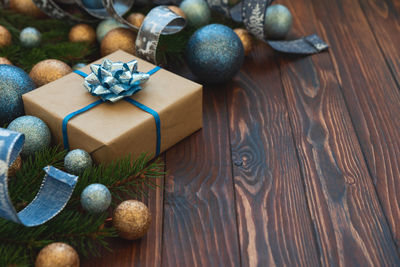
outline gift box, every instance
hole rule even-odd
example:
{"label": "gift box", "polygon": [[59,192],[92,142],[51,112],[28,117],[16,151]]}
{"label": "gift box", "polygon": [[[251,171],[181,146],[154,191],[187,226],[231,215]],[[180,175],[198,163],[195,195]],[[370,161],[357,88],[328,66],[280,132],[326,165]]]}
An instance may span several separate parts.
{"label": "gift box", "polygon": [[[148,81],[141,85],[143,89],[129,98],[155,111],[159,117],[159,132],[157,136],[157,125],[154,115],[144,111],[124,99],[115,103],[104,102],[72,118],[67,125],[67,138],[70,149],[80,148],[90,153],[94,161],[98,163],[106,163],[130,154],[135,157],[144,152],[156,155],[157,137],[160,142],[160,152],[164,151],[202,127],[202,86],[161,68],[155,73],[151,75]],[[38,117],[45,121],[49,127],[54,141],[61,144],[65,143],[63,136],[63,120],[70,114],[94,102],[99,101],[99,97],[91,95],[84,86],[84,78],[76,73],[71,73],[55,81],[23,95],[23,100],[26,114]],[[156,66],[122,51],[118,51],[105,57],[114,62],[120,61],[125,63],[134,60],[138,60],[138,71],[145,72],[153,70]],[[79,70],[87,74],[92,73],[89,65]],[[101,64],[104,59],[100,59],[94,64]]]}

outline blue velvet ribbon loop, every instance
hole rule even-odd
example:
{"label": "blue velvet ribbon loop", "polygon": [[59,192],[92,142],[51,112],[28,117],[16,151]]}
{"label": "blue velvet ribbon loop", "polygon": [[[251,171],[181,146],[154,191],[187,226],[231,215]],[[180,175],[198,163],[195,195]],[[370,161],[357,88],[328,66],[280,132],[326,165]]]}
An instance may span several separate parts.
{"label": "blue velvet ribbon loop", "polygon": [[131,104],[150,114],[154,117],[156,128],[156,148],[155,155],[158,156],[161,150],[161,122],[159,114],[154,110],[129,97],[141,90],[140,84],[148,80],[147,76],[151,76],[161,69],[158,66],[146,73],[141,73],[137,71],[137,62],[136,60],[125,63],[120,62],[114,63],[106,59],[101,65],[97,64],[93,64],[91,67],[92,73],[88,75],[82,71],[76,70],[73,72],[85,78],[85,86],[92,95],[100,96],[98,97],[102,98],[78,110],[67,115],[62,122],[62,129],[64,149],[69,150],[70,147],[68,137],[68,123],[72,118],[89,110],[105,102],[115,102],[122,99]]}

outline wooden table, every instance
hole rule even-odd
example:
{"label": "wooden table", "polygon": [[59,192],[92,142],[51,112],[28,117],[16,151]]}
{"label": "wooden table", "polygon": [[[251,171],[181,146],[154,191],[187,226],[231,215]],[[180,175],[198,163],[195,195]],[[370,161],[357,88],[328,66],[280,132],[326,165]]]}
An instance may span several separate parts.
{"label": "wooden table", "polygon": [[308,57],[291,57],[277,54],[264,44],[259,44],[247,59],[241,71],[232,82],[221,86],[206,86],[204,92],[204,128],[178,144],[163,155],[169,174],[158,183],[164,187],[151,193],[148,204],[153,214],[152,228],[146,237],[139,241],[129,242],[116,239],[112,245],[114,252],[104,252],[101,258],[84,262],[84,266],[272,266],[400,266],[400,57],[400,0],[278,0],[294,13],[293,37],[317,33],[331,46],[328,52]]}

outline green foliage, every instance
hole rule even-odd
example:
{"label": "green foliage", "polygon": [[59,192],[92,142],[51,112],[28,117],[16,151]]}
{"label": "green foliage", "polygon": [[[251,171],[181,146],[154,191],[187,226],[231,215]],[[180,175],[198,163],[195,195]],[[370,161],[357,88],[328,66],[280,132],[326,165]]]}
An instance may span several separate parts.
{"label": "green foliage", "polygon": [[[98,50],[96,46],[85,43],[73,43],[68,41],[68,34],[71,27],[63,21],[52,19],[36,19],[25,15],[17,14],[9,10],[0,9],[0,24],[8,29],[12,35],[13,41],[11,46],[0,48],[0,56],[8,58],[13,64],[29,72],[33,66],[41,60],[50,59],[57,59],[63,61],[71,66],[79,62],[87,63],[92,60]],[[19,36],[21,30],[28,26],[37,28],[42,34],[42,40],[40,45],[35,48],[26,48],[20,45]]]}
{"label": "green foliage", "polygon": [[[35,227],[25,227],[0,218],[0,266],[32,266],[39,250],[46,245],[55,242],[65,242],[76,248],[80,255],[87,257],[92,256],[99,256],[99,247],[108,248],[108,238],[117,236],[114,227],[104,225],[109,216],[109,212],[93,215],[83,211],[80,205],[80,195],[86,186],[93,183],[101,183],[109,188],[113,197],[112,208],[126,198],[138,198],[145,194],[146,188],[156,188],[155,178],[163,176],[163,165],[158,160],[149,163],[150,157],[144,154],[134,160],[129,157],[116,161],[108,165],[100,165],[86,170],[80,177],[68,204],[62,212],[45,224]],[[44,174],[43,168],[48,165],[62,169],[66,152],[54,147],[36,153],[34,157],[24,159],[22,167],[9,182],[10,196],[17,210],[23,209],[35,196],[41,184]]]}

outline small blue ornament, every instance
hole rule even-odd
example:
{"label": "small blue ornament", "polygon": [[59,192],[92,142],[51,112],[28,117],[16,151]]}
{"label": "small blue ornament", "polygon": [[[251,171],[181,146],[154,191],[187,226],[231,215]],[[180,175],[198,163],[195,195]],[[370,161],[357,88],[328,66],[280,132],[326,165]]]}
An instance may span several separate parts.
{"label": "small blue ornament", "polygon": [[23,47],[34,47],[39,45],[41,40],[41,33],[35,28],[31,27],[27,27],[22,30],[20,34],[20,41]]}
{"label": "small blue ornament", "polygon": [[92,166],[93,162],[91,157],[89,153],[81,149],[77,149],[70,151],[66,156],[64,160],[64,166],[67,172],[72,173],[76,175],[80,175],[81,174],[88,168]]}
{"label": "small blue ornament", "polygon": [[24,108],[22,99],[22,95],[36,88],[34,83],[26,72],[19,68],[11,65],[0,65],[0,127],[7,123],[20,116],[24,115]]}
{"label": "small blue ornament", "polygon": [[78,63],[73,66],[73,70],[77,70],[82,68],[86,66],[88,64],[82,63]]}
{"label": "small blue ornament", "polygon": [[221,83],[226,82],[233,78],[240,69],[244,60],[244,49],[241,41],[232,29],[226,26],[218,24],[211,24],[196,31],[190,39],[186,51],[186,56],[188,65],[192,72],[202,81],[208,83]]}
{"label": "small blue ornament", "polygon": [[111,203],[111,194],[107,187],[101,184],[96,183],[90,185],[85,188],[81,194],[81,204],[82,206],[87,212],[92,213],[99,213],[103,212],[107,210]]}
{"label": "small blue ornament", "polygon": [[211,16],[210,8],[205,0],[185,0],[180,4],[180,8],[184,13],[185,15],[189,25],[196,28],[206,25],[209,23]]}
{"label": "small blue ornament", "polygon": [[279,4],[275,4],[277,5],[272,5],[267,8],[265,15],[264,28],[267,39],[283,39],[287,35],[291,28],[293,20],[291,12],[284,6]]}
{"label": "small blue ornament", "polygon": [[82,0],[83,5],[87,8],[92,9],[103,9],[104,7],[102,1],[103,0]]}
{"label": "small blue ornament", "polygon": [[26,157],[26,156],[30,156],[35,154],[35,152],[39,151],[49,146],[51,141],[51,134],[49,129],[45,122],[38,118],[33,116],[22,116],[12,121],[7,128],[8,129],[17,132],[25,134],[25,143],[22,149],[21,154]]}
{"label": "small blue ornament", "polygon": [[99,23],[96,29],[96,33],[98,42],[101,43],[102,40],[107,33],[112,30],[121,27],[127,27],[113,19],[106,19],[108,20],[103,20],[103,21]]}

